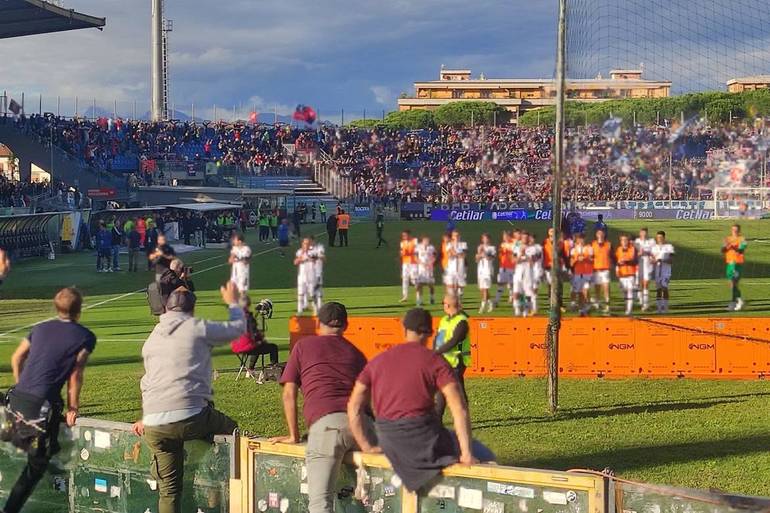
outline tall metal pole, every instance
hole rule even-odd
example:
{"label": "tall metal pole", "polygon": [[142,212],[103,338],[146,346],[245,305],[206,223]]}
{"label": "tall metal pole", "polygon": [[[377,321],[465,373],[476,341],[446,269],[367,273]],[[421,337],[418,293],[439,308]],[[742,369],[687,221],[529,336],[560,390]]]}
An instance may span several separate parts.
{"label": "tall metal pole", "polygon": [[163,107],[164,103],[163,99],[162,68],[162,54],[163,10],[163,0],[151,0],[152,7],[151,24],[151,115],[152,121],[161,121],[163,117]]}
{"label": "tall metal pole", "polygon": [[[565,148],[564,144],[565,121],[564,114],[566,82],[566,0],[559,0],[559,10],[557,52],[556,83],[556,109],[555,154],[552,181],[552,223],[553,233],[551,242],[554,256],[558,255],[560,250],[558,243],[560,236],[562,192],[562,177],[564,169]],[[548,366],[548,402],[550,414],[555,414],[558,408],[558,371],[559,337],[561,321],[561,295],[560,266],[557,258],[555,258],[551,269],[550,312],[547,334]]]}

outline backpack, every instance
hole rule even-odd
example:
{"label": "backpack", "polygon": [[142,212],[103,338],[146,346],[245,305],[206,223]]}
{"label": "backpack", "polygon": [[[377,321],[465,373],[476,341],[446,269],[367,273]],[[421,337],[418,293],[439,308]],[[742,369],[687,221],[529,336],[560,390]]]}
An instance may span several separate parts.
{"label": "backpack", "polygon": [[165,305],[161,293],[159,284],[156,282],[152,282],[147,287],[146,296],[152,315],[160,316],[165,312]]}

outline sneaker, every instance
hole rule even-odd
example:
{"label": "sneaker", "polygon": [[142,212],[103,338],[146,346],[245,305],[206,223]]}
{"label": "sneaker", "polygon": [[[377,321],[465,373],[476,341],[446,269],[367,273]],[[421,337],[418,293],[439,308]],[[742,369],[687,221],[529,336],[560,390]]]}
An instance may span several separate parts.
{"label": "sneaker", "polygon": [[603,307],[603,313],[605,314],[609,314],[610,312],[610,307],[608,304]]}
{"label": "sneaker", "polygon": [[119,267],[117,267],[113,270],[116,272],[119,272],[123,270]]}
{"label": "sneaker", "polygon": [[738,298],[738,299],[735,305],[735,311],[741,311],[744,305],[744,301],[741,299],[743,298]]}
{"label": "sneaker", "polygon": [[408,298],[406,297],[402,297],[399,301],[399,303],[403,303],[407,302]]}
{"label": "sneaker", "polygon": [[645,312],[649,311],[649,305],[644,305],[641,307],[641,311],[643,312]]}
{"label": "sneaker", "polygon": [[730,302],[727,307],[727,311],[735,311],[737,306],[736,303],[732,302]]}

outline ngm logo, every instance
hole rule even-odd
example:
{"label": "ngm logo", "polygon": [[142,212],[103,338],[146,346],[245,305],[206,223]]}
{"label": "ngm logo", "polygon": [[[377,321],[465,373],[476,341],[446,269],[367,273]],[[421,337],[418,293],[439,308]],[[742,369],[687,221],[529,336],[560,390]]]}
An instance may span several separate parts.
{"label": "ngm logo", "polygon": [[633,350],[636,346],[633,344],[619,343],[610,343],[608,347],[611,350]]}
{"label": "ngm logo", "polygon": [[531,348],[529,349],[538,349],[543,350],[547,349],[548,345],[545,343],[530,343],[529,347]]}
{"label": "ngm logo", "polygon": [[688,349],[693,350],[711,350],[715,349],[715,344],[699,343],[698,344],[694,343],[690,343],[688,346]]}

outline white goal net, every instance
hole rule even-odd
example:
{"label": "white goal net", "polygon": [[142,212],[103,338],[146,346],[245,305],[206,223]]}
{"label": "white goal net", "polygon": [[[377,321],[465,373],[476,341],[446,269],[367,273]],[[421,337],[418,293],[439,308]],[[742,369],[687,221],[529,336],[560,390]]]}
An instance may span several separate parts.
{"label": "white goal net", "polygon": [[770,188],[714,188],[714,218],[719,219],[758,219],[770,217]]}

